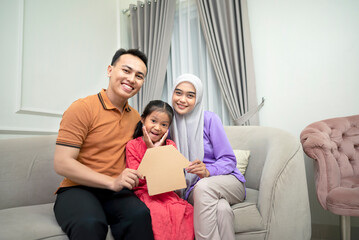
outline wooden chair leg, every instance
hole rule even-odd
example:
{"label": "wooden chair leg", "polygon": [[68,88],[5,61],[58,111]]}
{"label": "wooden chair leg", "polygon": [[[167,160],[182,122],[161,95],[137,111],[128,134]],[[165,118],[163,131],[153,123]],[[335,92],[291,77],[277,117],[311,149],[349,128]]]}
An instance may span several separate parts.
{"label": "wooden chair leg", "polygon": [[350,216],[340,216],[341,240],[350,240],[351,238],[351,229]]}

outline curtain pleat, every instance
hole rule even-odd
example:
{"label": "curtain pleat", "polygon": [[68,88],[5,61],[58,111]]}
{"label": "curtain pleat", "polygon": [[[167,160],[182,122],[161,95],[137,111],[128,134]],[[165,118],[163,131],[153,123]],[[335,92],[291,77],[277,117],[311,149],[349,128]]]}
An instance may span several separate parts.
{"label": "curtain pleat", "polygon": [[161,99],[166,73],[166,69],[169,55],[171,38],[173,27],[175,11],[175,1],[157,0],[158,1],[137,2],[137,5],[130,4],[131,26],[131,32],[132,40],[131,47],[140,49],[148,56],[148,72],[144,84],[138,94],[133,97],[133,107],[141,112],[150,100]]}
{"label": "curtain pleat", "polygon": [[250,39],[249,25],[246,0],[224,0],[220,1],[212,0],[197,0],[197,4],[202,27],[211,58],[223,97],[234,121],[236,125],[248,124],[255,125],[259,124],[258,115],[256,113],[264,105],[264,98],[261,104],[257,106],[256,88],[254,74],[252,51]]}

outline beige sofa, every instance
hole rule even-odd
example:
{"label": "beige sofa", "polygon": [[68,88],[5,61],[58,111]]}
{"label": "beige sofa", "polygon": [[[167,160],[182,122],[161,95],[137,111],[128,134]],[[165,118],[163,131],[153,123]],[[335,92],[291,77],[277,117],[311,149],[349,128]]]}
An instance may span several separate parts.
{"label": "beige sofa", "polygon": [[[272,240],[293,239],[303,240],[311,238],[311,224],[306,179],[303,156],[299,142],[288,133],[278,129],[263,127],[236,127],[232,126],[225,128],[233,148],[251,150],[251,155],[245,176],[247,180],[247,199],[242,203],[234,205],[236,239],[268,239]],[[62,178],[53,171],[53,158],[56,136],[44,136],[19,139],[0,140],[0,239],[45,239],[58,240],[67,238],[58,225],[53,213],[54,192]],[[110,232],[107,239],[112,239]]]}
{"label": "beige sofa", "polygon": [[[64,240],[68,239],[57,223],[53,212],[53,208],[55,197],[54,193],[63,178],[55,173],[53,166],[53,159],[55,146],[56,136],[42,136],[17,139],[0,140],[0,239],[9,240],[30,240],[39,239]],[[109,231],[107,239],[113,239]]]}

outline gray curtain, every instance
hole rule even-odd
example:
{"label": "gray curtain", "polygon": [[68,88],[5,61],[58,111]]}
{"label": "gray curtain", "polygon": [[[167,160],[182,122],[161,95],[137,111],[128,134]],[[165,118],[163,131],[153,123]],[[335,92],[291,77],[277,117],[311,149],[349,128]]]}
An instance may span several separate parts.
{"label": "gray curtain", "polygon": [[167,65],[170,47],[175,12],[176,2],[174,1],[158,0],[156,1],[137,2],[137,5],[130,5],[131,27],[132,42],[131,45],[132,48],[138,48],[146,54],[148,58],[148,72],[143,86],[138,94],[133,97],[133,107],[141,113],[145,106],[150,100],[161,99],[161,96],[165,79]]}
{"label": "gray curtain", "polygon": [[259,125],[259,118],[257,113],[264,103],[264,98],[259,106],[257,104],[256,87],[254,74],[252,50],[249,27],[247,4],[247,0],[197,0],[197,4],[202,28],[220,87],[226,103],[236,125]]}

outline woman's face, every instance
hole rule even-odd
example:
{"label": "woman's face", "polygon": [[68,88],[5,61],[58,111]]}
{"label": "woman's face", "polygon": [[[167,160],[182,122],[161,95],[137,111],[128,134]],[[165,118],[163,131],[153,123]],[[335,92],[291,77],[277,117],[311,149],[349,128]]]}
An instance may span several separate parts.
{"label": "woman's face", "polygon": [[173,108],[178,114],[183,115],[188,113],[192,111],[195,105],[196,99],[196,91],[195,87],[190,83],[188,82],[180,82],[182,83],[178,84],[174,91],[172,98],[172,104]]}

